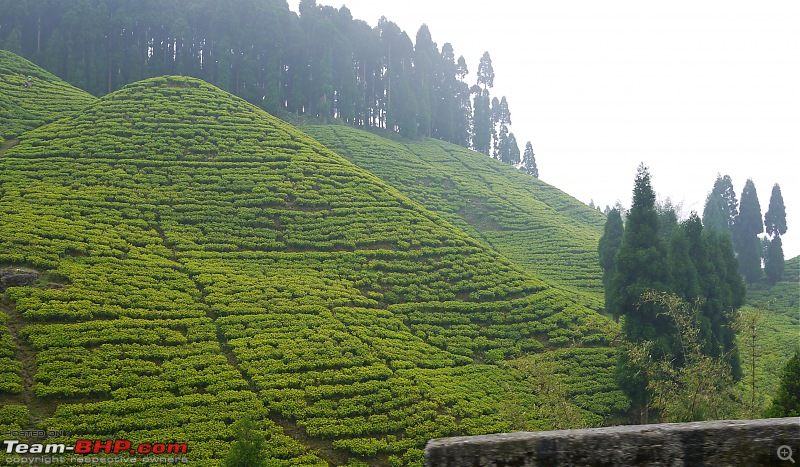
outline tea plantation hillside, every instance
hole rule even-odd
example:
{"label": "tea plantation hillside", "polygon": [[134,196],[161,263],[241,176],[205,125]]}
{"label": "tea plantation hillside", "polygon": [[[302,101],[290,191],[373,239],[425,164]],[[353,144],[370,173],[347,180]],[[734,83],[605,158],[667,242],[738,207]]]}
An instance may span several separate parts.
{"label": "tea plantation hillside", "polygon": [[[756,343],[757,349],[755,358],[756,394],[756,409],[763,411],[769,406],[778,388],[780,380],[780,370],[796,351],[800,349],[800,261],[800,256],[785,261],[785,271],[783,279],[773,286],[763,282],[748,285],[747,294],[747,303],[742,311],[758,313],[762,318],[756,334]],[[738,332],[738,344],[742,362],[744,377],[739,383],[747,402],[751,401],[752,367],[751,343],[746,332]]]}
{"label": "tea plantation hillside", "polygon": [[604,306],[601,268],[598,263],[597,248],[605,220],[603,215],[556,188],[486,156],[442,141],[431,139],[407,143],[395,142],[364,131],[343,126],[310,125],[302,128],[328,147],[357,165],[371,171],[412,199],[456,225],[552,285],[579,292],[575,297],[597,311]]}
{"label": "tea plantation hillside", "polygon": [[[24,132],[56,119],[69,115],[95,101],[95,97],[74,87],[23,58],[8,51],[0,50],[0,146],[6,140],[10,140]],[[30,76],[31,80],[26,88],[26,83]]]}
{"label": "tea plantation hillside", "polygon": [[249,415],[266,435],[272,465],[342,465],[358,460],[373,465],[421,465],[424,442],[433,437],[551,426],[559,415],[544,409],[547,395],[533,391],[539,374],[513,362],[527,354],[581,355],[581,378],[562,374],[563,399],[574,425],[598,425],[629,403],[612,382],[614,323],[543,282],[459,229],[292,127],[237,98],[194,78],[162,77],[135,83],[102,98],[76,115],[27,132],[0,159],[0,268],[40,273],[35,283],[5,289],[0,329],[0,428],[43,428],[70,432],[69,440],[127,438],[134,442],[188,443],[191,465],[218,466],[235,436],[230,424]]}

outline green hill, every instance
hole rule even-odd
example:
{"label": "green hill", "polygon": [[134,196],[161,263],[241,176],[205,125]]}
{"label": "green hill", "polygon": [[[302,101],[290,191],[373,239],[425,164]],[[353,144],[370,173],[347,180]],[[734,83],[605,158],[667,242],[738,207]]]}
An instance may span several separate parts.
{"label": "green hill", "polygon": [[[342,464],[358,458],[372,465],[420,464],[424,442],[433,437],[551,426],[558,415],[543,410],[545,396],[531,391],[540,375],[515,362],[526,354],[581,355],[586,377],[550,372],[548,380],[564,380],[563,402],[570,407],[572,425],[597,425],[628,403],[609,378],[616,352],[609,348],[616,326],[406,197],[366,170],[356,167],[302,133],[241,100],[199,80],[167,76],[132,84],[65,118],[26,133],[0,159],[0,267],[41,273],[31,286],[7,288],[3,303],[6,325],[0,328],[0,426],[67,431],[70,440],[126,437],[134,442],[188,443],[191,465],[218,465],[234,437],[230,424],[246,415],[256,420],[265,435],[274,465]],[[576,233],[589,238],[590,227],[575,228]],[[562,209],[560,216],[587,215]]]}
{"label": "green hill", "polygon": [[508,165],[455,145],[432,139],[407,143],[392,141],[367,132],[343,126],[310,125],[302,128],[328,147],[357,165],[371,171],[412,199],[456,225],[553,286],[579,292],[575,297],[597,311],[604,307],[602,277],[597,255],[597,246],[606,219],[603,215],[563,192]]}
{"label": "green hill", "polygon": [[[762,321],[756,333],[756,399],[756,416],[763,416],[763,411],[768,408],[779,386],[780,372],[784,365],[800,347],[800,256],[786,260],[785,273],[783,279],[773,286],[764,282],[747,285],[747,303],[742,311],[760,314]],[[743,365],[744,378],[740,382],[740,389],[745,394],[744,401],[751,402],[752,386],[752,365],[751,344],[746,337],[746,333],[739,332],[738,343]]]}
{"label": "green hill", "polygon": [[[94,102],[96,98],[85,92],[76,88],[21,57],[8,51],[0,50],[0,144],[17,136],[26,131],[70,114]],[[28,77],[31,77],[30,88],[25,86]]]}

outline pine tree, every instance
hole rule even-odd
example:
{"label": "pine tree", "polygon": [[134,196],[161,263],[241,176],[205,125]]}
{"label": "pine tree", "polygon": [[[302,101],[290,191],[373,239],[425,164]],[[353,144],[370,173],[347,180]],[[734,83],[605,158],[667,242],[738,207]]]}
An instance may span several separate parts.
{"label": "pine tree", "polygon": [[533,151],[531,142],[529,140],[526,144],[522,160],[522,165],[521,170],[530,175],[538,179],[539,174],[535,159],[535,155]]}
{"label": "pine tree", "polygon": [[764,226],[760,207],[755,186],[752,179],[748,179],[744,187],[741,197],[740,210],[734,225],[734,238],[741,273],[749,283],[757,282],[761,277],[761,260],[759,235],[764,231]]}
{"label": "pine tree", "polygon": [[611,280],[616,273],[615,258],[622,242],[624,227],[621,216],[620,211],[615,208],[608,212],[603,235],[600,240],[598,246],[598,252],[600,265],[603,270],[603,281],[605,292],[605,311],[615,317],[619,316],[612,299],[611,284]]}

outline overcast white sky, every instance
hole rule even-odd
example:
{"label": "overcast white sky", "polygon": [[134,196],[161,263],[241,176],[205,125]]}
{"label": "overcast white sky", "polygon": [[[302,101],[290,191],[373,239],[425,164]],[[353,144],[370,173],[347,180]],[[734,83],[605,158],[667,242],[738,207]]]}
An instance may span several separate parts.
{"label": "overcast white sky", "polygon": [[[442,0],[318,0],[318,4],[349,7],[354,17],[375,26],[382,15],[398,24],[413,40],[421,24],[427,24],[438,47],[450,41],[457,55],[464,55],[470,68],[469,82],[474,82],[480,55],[489,50],[496,75],[493,96],[507,95],[512,119],[512,128],[522,149],[526,140],[532,141],[541,179],[588,203],[630,205],[634,176],[640,161],[650,167],[654,188],[660,195],[699,213],[718,173],[731,175],[739,199],[746,178],[753,178],[764,214],[774,183],[780,184],[787,211],[788,232],[783,238],[786,259],[800,254],[800,127],[800,0],[719,1],[567,0]],[[289,0],[290,9],[297,11],[298,0]]]}

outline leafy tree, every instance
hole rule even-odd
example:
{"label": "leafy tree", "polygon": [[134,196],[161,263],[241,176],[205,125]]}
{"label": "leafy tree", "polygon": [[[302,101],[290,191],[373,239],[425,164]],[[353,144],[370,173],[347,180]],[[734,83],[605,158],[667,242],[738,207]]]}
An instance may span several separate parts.
{"label": "leafy tree", "polygon": [[535,159],[535,155],[533,151],[531,142],[527,141],[522,158],[522,165],[521,169],[526,173],[538,179],[539,174]]}
{"label": "leafy tree", "polygon": [[703,353],[698,320],[700,314],[697,301],[693,306],[672,294],[649,292],[643,295],[643,303],[655,304],[660,309],[659,313],[669,317],[677,328],[683,364],[678,366],[670,356],[654,357],[657,344],[651,341],[644,341],[636,345],[628,346],[626,350],[630,360],[643,368],[648,380],[647,388],[651,396],[649,406],[659,412],[661,422],[685,422],[726,418],[735,411],[731,402],[733,398],[733,383],[727,363],[723,358],[709,356]]}
{"label": "leafy tree", "polygon": [[765,231],[755,186],[752,179],[748,179],[744,187],[741,198],[740,210],[734,226],[734,238],[739,261],[740,271],[748,282],[753,283],[761,278],[761,256],[759,252],[759,244],[758,235]]}
{"label": "leafy tree", "polygon": [[603,270],[603,282],[605,290],[605,311],[616,317],[619,316],[612,299],[611,280],[616,273],[615,258],[622,242],[624,230],[624,226],[619,209],[612,209],[607,216],[603,235],[600,239],[598,246],[598,252],[600,265]]}
{"label": "leafy tree", "polygon": [[769,283],[773,285],[780,281],[785,271],[785,264],[784,255],[782,247],[782,241],[780,235],[776,235],[769,242],[765,257],[765,267],[764,267],[766,276]]}
{"label": "leafy tree", "polygon": [[223,467],[258,467],[267,466],[266,462],[265,439],[263,434],[257,430],[256,424],[249,418],[244,418],[234,424],[235,441],[231,444],[230,450],[223,463]]}
{"label": "leafy tree", "polygon": [[783,235],[787,232],[786,213],[783,199],[779,185],[776,183],[773,187],[771,194],[769,206],[764,218],[765,227],[768,234],[773,236],[778,235]]}
{"label": "leafy tree", "polygon": [[780,385],[772,406],[768,410],[766,415],[769,417],[796,417],[800,416],[800,352],[795,351],[793,357],[784,365]]}

